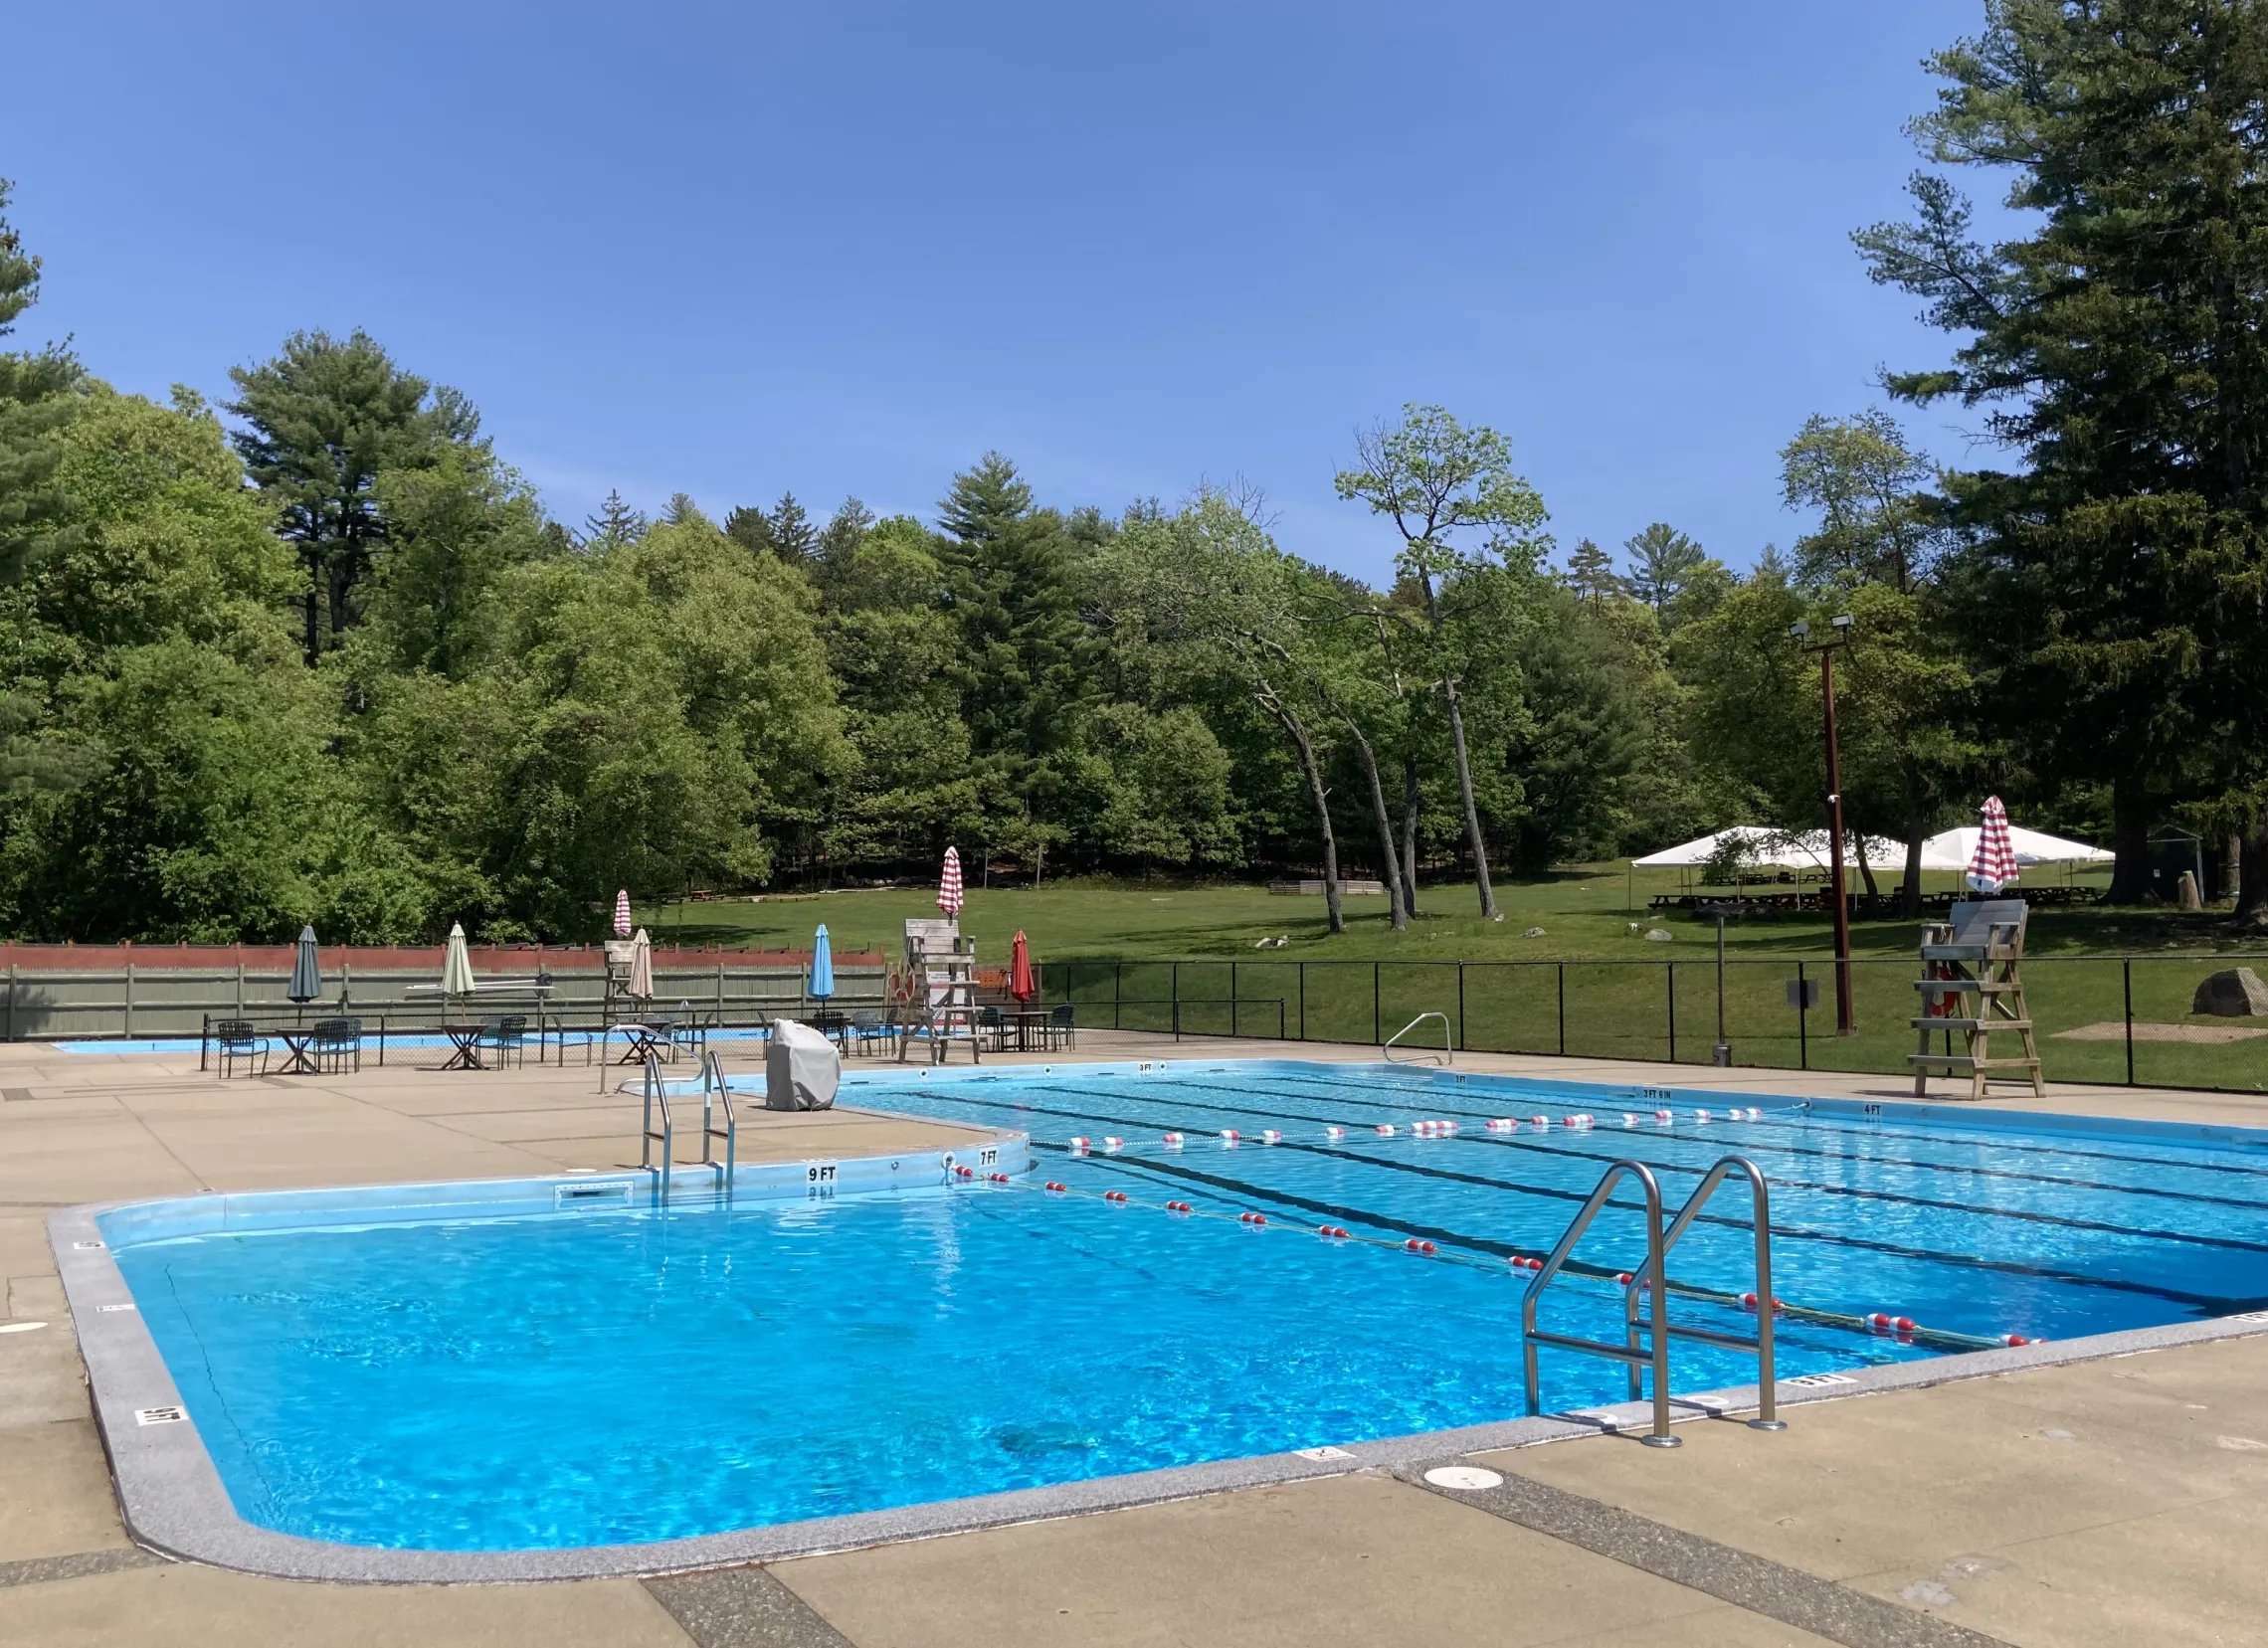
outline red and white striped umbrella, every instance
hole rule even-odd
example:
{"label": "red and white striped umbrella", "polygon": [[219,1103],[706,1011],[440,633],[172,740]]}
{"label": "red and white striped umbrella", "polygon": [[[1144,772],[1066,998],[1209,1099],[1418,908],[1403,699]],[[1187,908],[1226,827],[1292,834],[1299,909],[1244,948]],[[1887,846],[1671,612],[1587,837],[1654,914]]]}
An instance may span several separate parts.
{"label": "red and white striped umbrella", "polygon": [[618,891],[614,914],[613,927],[615,934],[619,937],[629,937],[632,932],[632,922],[631,905],[627,889]]}
{"label": "red and white striped umbrella", "polygon": [[939,908],[949,917],[956,917],[963,906],[964,900],[962,870],[957,848],[949,846],[945,854],[940,885],[936,901]]}
{"label": "red and white striped umbrella", "polygon": [[1993,796],[1986,799],[1982,810],[1982,824],[1977,846],[1968,868],[1967,879],[1972,890],[1996,892],[2017,880],[2018,868],[2004,807],[1999,798]]}

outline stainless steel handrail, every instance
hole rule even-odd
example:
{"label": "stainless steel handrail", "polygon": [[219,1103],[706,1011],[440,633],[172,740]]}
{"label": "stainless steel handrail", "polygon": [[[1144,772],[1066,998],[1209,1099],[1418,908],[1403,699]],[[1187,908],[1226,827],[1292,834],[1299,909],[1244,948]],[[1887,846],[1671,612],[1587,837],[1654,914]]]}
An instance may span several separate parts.
{"label": "stainless steel handrail", "polygon": [[[703,1129],[702,1164],[715,1171],[721,1195],[728,1200],[732,1192],[736,1155],[736,1117],[719,1055],[713,1051],[703,1050]],[[722,1103],[725,1126],[720,1129],[713,1125],[713,1103]],[[713,1143],[720,1138],[724,1141],[725,1156],[721,1164],[713,1159]]]}
{"label": "stainless steel handrail", "polygon": [[[1629,1366],[1635,1394],[1641,1367],[1651,1366],[1653,1379],[1653,1429],[1641,1439],[1647,1445],[1667,1448],[1682,1445],[1670,1431],[1668,1347],[1661,1192],[1656,1179],[1648,1165],[1624,1158],[1611,1163],[1523,1294],[1522,1319],[1526,1406],[1530,1416],[1540,1413],[1539,1345],[1547,1345],[1605,1357]],[[1578,1240],[1606,1201],[1615,1185],[1624,1177],[1636,1178],[1644,1194],[1647,1255],[1640,1275],[1647,1280],[1652,1300],[1651,1347],[1640,1351],[1633,1334],[1621,1345],[1545,1332],[1536,1327],[1537,1307],[1544,1289],[1556,1278]]]}
{"label": "stainless steel handrail", "polygon": [[[660,1074],[657,1057],[650,1051],[645,1058],[642,1168],[655,1176],[655,1203],[663,1205],[668,1200],[673,1153],[673,1125],[666,1091]],[[662,1145],[662,1160],[658,1170],[653,1159],[653,1146],[658,1139]],[[653,1127],[653,1115],[657,1104],[661,1106],[662,1122],[659,1132]]]}
{"label": "stainless steel handrail", "polygon": [[[1652,1333],[1755,1353],[1759,1359],[1759,1413],[1749,1426],[1764,1430],[1785,1430],[1786,1422],[1777,1418],[1769,1190],[1765,1176],[1749,1158],[1730,1156],[1717,1161],[1662,1234],[1662,1262],[1725,1179],[1737,1173],[1747,1178],[1752,1188],[1752,1213],[1755,1230],[1755,1291],[1759,1327],[1754,1338],[1720,1333],[1699,1327],[1667,1325],[1665,1300],[1657,1299]],[[1641,1331],[1637,1312],[1638,1279],[1625,1287],[1624,1302],[1627,1343],[1634,1351]],[[1631,1368],[1631,1397],[1638,1398],[1638,1374],[1634,1363]]]}
{"label": "stainless steel handrail", "polygon": [[[1439,1019],[1443,1025],[1444,1045],[1441,1061],[1445,1065],[1453,1064],[1453,1028],[1447,1015],[1439,1011],[1426,1011],[1418,1014],[1382,1044],[1382,1056],[1389,1062],[1394,1062],[1392,1049],[1404,1036],[1427,1019]],[[1434,1057],[1428,1050],[1422,1057]],[[1414,1057],[1411,1062],[1418,1061]]]}

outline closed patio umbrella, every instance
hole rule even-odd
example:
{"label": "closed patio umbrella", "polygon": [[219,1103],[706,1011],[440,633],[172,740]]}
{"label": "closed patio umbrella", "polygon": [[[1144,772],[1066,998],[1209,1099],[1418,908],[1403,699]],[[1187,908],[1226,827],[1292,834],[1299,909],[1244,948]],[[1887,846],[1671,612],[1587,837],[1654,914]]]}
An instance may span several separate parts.
{"label": "closed patio umbrella", "polygon": [[823,1000],[833,997],[836,989],[829,932],[826,924],[821,924],[817,929],[807,994],[812,998]]}
{"label": "closed patio umbrella", "polygon": [[626,888],[618,891],[613,920],[613,929],[616,937],[629,937],[632,932],[632,917],[630,899]]}
{"label": "closed patio umbrella", "polygon": [[956,917],[963,907],[964,899],[962,870],[957,848],[949,846],[945,853],[939,890],[936,901],[937,907],[949,917]]}
{"label": "closed patio umbrella", "polygon": [[2018,867],[2003,804],[1997,796],[1987,797],[1982,809],[1982,824],[1975,852],[1968,866],[1966,879],[1971,889],[1995,894],[2017,879]]}
{"label": "closed patio umbrella", "polygon": [[474,989],[466,936],[461,923],[453,923],[446,948],[442,982],[444,995],[453,999],[472,994]]}
{"label": "closed patio umbrella", "polygon": [[639,928],[633,940],[632,956],[627,992],[634,999],[651,1000],[655,994],[651,942],[646,929]]}
{"label": "closed patio umbrella", "polygon": [[1009,986],[1010,992],[1019,1002],[1028,1002],[1037,992],[1037,985],[1033,970],[1028,941],[1025,933],[1020,929],[1013,940],[1011,972]]}
{"label": "closed patio umbrella", "polygon": [[302,1005],[313,1001],[321,995],[322,988],[317,937],[311,925],[303,926],[297,941],[293,970],[287,994],[289,1001]]}

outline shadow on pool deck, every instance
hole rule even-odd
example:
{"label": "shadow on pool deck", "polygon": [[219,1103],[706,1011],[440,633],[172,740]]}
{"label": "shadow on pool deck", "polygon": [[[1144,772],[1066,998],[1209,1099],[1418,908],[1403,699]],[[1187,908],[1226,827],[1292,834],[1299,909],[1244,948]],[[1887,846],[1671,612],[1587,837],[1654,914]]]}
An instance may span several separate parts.
{"label": "shadow on pool deck", "polygon": [[[7,1321],[49,1325],[0,1337],[0,1637],[11,1645],[267,1643],[329,1644],[856,1644],[861,1648],[1022,1648],[1022,1644],[1682,1644],[1687,1645],[2268,1642],[2268,1577],[2253,1557],[2268,1523],[2268,1442],[2256,1395],[2268,1378],[2268,1339],[2231,1341],[1801,1408],[1784,1436],[1707,1423],[1683,1427],[1689,1446],[1664,1455],[1614,1438],[1569,1442],[1485,1461],[1563,1493],[1457,1498],[1381,1475],[1354,1474],[685,1579],[466,1587],[311,1585],[158,1561],[133,1551],[119,1530],[42,1221],[53,1208],[85,1200],[240,1189],[507,1175],[636,1161],[636,1100],[598,1092],[595,1068],[444,1074],[390,1068],[350,1077],[218,1081],[179,1057],[83,1055],[0,1045],[0,1263]],[[1473,1055],[1459,1068],[1763,1093],[1909,1098],[1891,1079]],[[744,1112],[743,1160],[883,1151],[975,1137],[942,1124],[858,1113],[784,1117]],[[1997,1107],[2249,1125],[2268,1115],[2262,1100],[2223,1095],[2066,1088],[1993,1100]],[[1084,1033],[1074,1058],[1375,1057],[1374,1050]],[[1550,1533],[1511,1513],[1540,1497],[1569,1516]],[[726,1047],[728,1067],[753,1068],[753,1050]]]}

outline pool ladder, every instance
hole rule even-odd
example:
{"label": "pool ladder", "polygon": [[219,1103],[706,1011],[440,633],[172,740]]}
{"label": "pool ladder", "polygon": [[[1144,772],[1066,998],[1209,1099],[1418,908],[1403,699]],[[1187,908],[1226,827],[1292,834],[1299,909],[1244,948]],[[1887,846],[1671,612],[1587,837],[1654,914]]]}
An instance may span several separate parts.
{"label": "pool ladder", "polygon": [[[718,1198],[730,1200],[734,1182],[737,1124],[729,1089],[718,1053],[704,1050],[701,1069],[702,1121],[702,1155],[698,1165],[712,1170]],[[645,1057],[642,1168],[653,1177],[655,1204],[665,1204],[671,1195],[674,1127],[669,1098],[654,1052]],[[723,1159],[717,1160],[713,1151],[720,1140],[723,1145]],[[715,1111],[721,1105],[724,1125],[716,1126]],[[657,1108],[661,1114],[661,1127],[654,1125]],[[661,1146],[659,1164],[655,1158],[655,1145]]]}
{"label": "pool ladder", "polygon": [[[1547,1346],[1604,1357],[1626,1365],[1632,1401],[1643,1396],[1643,1372],[1652,1372],[1652,1430],[1640,1439],[1647,1445],[1669,1448],[1681,1445],[1669,1426],[1669,1346],[1673,1337],[1754,1353],[1759,1359],[1759,1413],[1749,1424],[1761,1430],[1785,1430],[1786,1423],[1777,1418],[1769,1191],[1762,1172],[1745,1157],[1729,1156],[1716,1162],[1665,1230],[1661,1190],[1652,1170],[1643,1163],[1626,1159],[1611,1164],[1524,1292],[1522,1314],[1526,1408],[1531,1417],[1540,1412],[1538,1347]],[[1735,1174],[1747,1178],[1752,1191],[1758,1331],[1752,1338],[1668,1322],[1667,1255],[1724,1181]],[[1536,1327],[1538,1302],[1618,1183],[1625,1178],[1636,1179],[1643,1193],[1647,1250],[1644,1265],[1624,1287],[1625,1338],[1622,1345],[1548,1332]],[[1639,1320],[1640,1294],[1650,1295],[1647,1321]]]}

